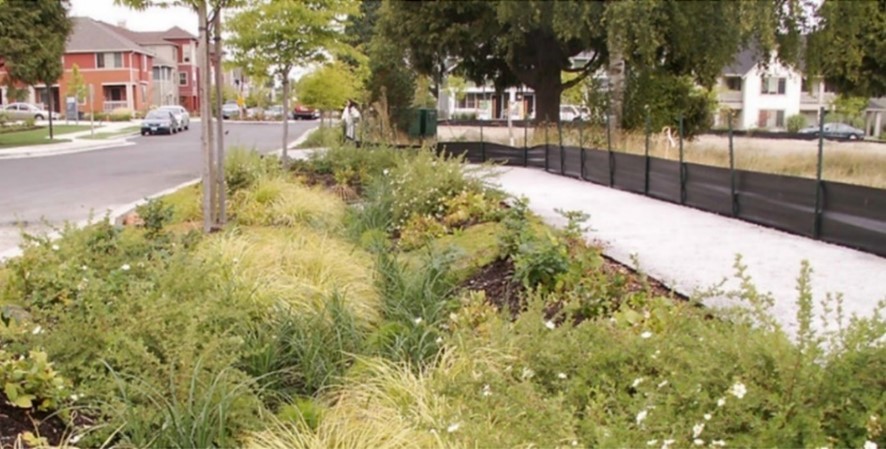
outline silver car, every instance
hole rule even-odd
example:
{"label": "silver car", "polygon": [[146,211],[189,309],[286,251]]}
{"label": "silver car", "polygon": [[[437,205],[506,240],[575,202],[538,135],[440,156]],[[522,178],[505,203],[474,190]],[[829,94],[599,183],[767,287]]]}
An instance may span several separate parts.
{"label": "silver car", "polygon": [[[6,114],[9,119],[14,120],[25,120],[29,119],[40,120],[44,120],[49,118],[50,112],[35,105],[27,103],[12,103],[2,108],[2,112]],[[52,119],[59,119],[59,114],[55,112],[51,112]]]}
{"label": "silver car", "polygon": [[188,111],[184,107],[175,105],[170,105],[168,106],[162,106],[158,108],[158,110],[165,111],[170,111],[174,115],[179,126],[179,131],[187,130],[189,129],[190,119]]}

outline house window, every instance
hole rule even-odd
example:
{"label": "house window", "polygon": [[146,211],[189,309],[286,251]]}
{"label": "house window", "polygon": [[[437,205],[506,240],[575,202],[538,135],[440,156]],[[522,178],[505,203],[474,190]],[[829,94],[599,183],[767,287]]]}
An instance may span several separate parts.
{"label": "house window", "polygon": [[152,75],[154,80],[160,80],[161,78],[161,76],[160,67],[153,67],[152,70]]}
{"label": "house window", "polygon": [[758,127],[766,129],[773,128],[784,128],[784,124],[785,114],[784,110],[760,110],[758,117]]}
{"label": "house window", "polygon": [[726,88],[730,91],[742,91],[742,77],[726,77],[725,82]]}
{"label": "house window", "polygon": [[763,76],[761,79],[761,94],[774,95],[781,95],[785,94],[786,88],[786,78],[772,77]]}
{"label": "house window", "polygon": [[185,44],[182,46],[183,62],[187,63],[190,62],[190,46],[189,44]]}
{"label": "house window", "polygon": [[837,89],[835,85],[832,82],[826,81],[824,83],[824,92],[829,93],[836,93]]}
{"label": "house window", "polygon": [[142,71],[147,71],[147,64],[146,55],[142,55]]}
{"label": "house window", "polygon": [[188,84],[188,76],[187,72],[179,72],[179,85],[182,86],[187,86]]}
{"label": "house window", "polygon": [[468,93],[464,95],[464,98],[458,101],[457,108],[462,109],[477,109],[483,107],[482,102],[490,100],[492,95],[491,93],[484,94],[480,93]]}
{"label": "house window", "polygon": [[122,53],[118,52],[112,53],[96,53],[96,68],[123,68],[123,57]]}

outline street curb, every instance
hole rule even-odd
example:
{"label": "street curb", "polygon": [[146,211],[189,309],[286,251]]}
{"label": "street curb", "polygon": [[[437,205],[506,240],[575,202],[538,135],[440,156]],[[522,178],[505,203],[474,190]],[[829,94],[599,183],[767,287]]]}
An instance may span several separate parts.
{"label": "street curb", "polygon": [[0,150],[0,160],[7,159],[21,159],[46,157],[89,152],[113,148],[125,147],[135,145],[135,143],[120,139],[103,142],[97,145],[78,148],[66,149],[31,152],[25,152],[8,154],[4,154],[4,151]]}
{"label": "street curb", "polygon": [[[108,219],[112,221],[115,225],[121,224],[120,221],[124,216],[150,200],[170,194],[182,189],[195,185],[201,182],[203,178],[195,178],[172,187],[159,191],[144,198],[113,209],[109,208],[106,209]],[[0,265],[10,259],[22,255],[21,246],[0,252]],[[318,129],[317,126],[306,131],[297,139],[288,145],[289,148],[297,146],[306,140],[309,135]],[[88,219],[74,223],[76,228],[81,228],[96,222],[96,220]],[[45,235],[51,240],[57,240],[60,236],[60,232],[54,231]],[[269,154],[278,154],[282,152],[282,148],[268,153]]]}

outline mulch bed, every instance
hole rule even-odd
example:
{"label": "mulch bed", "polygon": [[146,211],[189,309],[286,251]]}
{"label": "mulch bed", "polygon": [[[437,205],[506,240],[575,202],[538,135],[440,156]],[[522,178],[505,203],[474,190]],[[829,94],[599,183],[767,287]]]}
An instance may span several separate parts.
{"label": "mulch bed", "polygon": [[[4,395],[0,392],[0,448],[13,447],[19,435],[29,432],[36,437],[44,438],[50,446],[58,446],[66,436],[70,436],[71,430],[59,417],[50,412],[44,412],[34,409],[24,409],[8,405]],[[81,415],[74,415],[74,426],[79,427],[84,427],[92,424],[92,420]],[[22,441],[25,447],[30,447]]]}

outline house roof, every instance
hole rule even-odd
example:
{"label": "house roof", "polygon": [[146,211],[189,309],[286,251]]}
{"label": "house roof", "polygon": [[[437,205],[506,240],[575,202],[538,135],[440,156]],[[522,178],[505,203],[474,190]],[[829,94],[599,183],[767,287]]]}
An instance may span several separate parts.
{"label": "house roof", "polygon": [[725,75],[746,75],[753,67],[757,65],[760,59],[756,48],[747,48],[744,49],[736,55],[734,61],[729,65],[723,69],[722,73]]}
{"label": "house roof", "polygon": [[175,26],[163,32],[165,39],[190,39],[195,40],[198,38],[187,31],[177,26]]}
{"label": "house roof", "polygon": [[86,17],[72,17],[73,25],[73,30],[68,40],[66,51],[70,53],[104,51],[133,51],[146,54],[153,54],[119,31],[114,26]]}
{"label": "house roof", "polygon": [[869,102],[867,110],[882,110],[886,111],[886,97],[881,97],[877,98],[873,98],[869,99]]}

